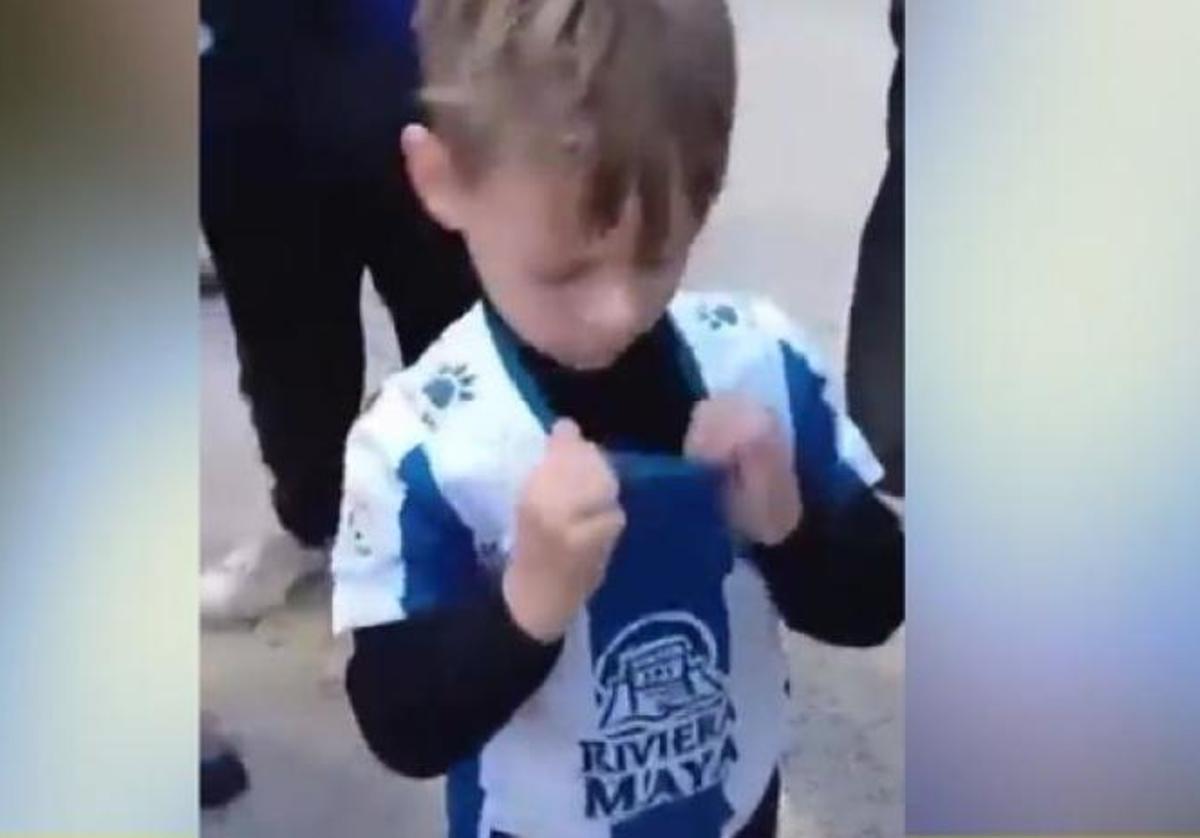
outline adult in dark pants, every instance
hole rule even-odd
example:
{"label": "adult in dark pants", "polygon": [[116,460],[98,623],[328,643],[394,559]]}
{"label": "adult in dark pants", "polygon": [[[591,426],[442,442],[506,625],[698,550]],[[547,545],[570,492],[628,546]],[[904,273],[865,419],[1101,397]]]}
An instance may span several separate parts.
{"label": "adult in dark pants", "polygon": [[904,496],[904,123],[903,0],[893,0],[891,11],[891,30],[898,52],[888,95],[887,135],[888,159],[883,179],[862,236],[854,298],[851,311],[847,368],[848,410],[870,442],[886,473],[881,487],[891,495]]}
{"label": "adult in dark pants", "polygon": [[248,400],[264,461],[274,478],[273,504],[283,531],[238,549],[202,574],[202,612],[207,619],[252,619],[282,602],[295,581],[326,566],[326,546],[337,528],[344,438],[361,405],[365,361],[360,305],[362,274],[367,268],[392,317],[403,358],[411,361],[475,299],[473,272],[462,243],[426,218],[403,173],[399,151],[400,128],[413,119],[418,71],[409,31],[412,0],[203,0],[201,17],[208,31],[201,66],[201,221],[236,332],[242,391]]}

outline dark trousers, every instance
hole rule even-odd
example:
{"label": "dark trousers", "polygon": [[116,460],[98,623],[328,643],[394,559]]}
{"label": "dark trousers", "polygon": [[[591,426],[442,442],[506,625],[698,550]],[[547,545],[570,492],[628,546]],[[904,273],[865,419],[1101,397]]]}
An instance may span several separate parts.
{"label": "dark trousers", "polygon": [[[474,274],[461,239],[442,230],[425,214],[402,171],[399,137],[403,124],[413,118],[412,80],[399,45],[341,38],[335,26],[284,26],[284,16],[255,28],[254,4],[242,4],[246,14],[229,20],[212,52],[201,61],[201,222],[227,302],[237,340],[241,390],[247,399],[264,461],[274,479],[273,504],[282,525],[307,545],[321,545],[334,535],[338,520],[344,439],[361,406],[365,362],[360,307],[362,275],[367,268],[391,315],[404,361],[412,362],[478,295]],[[344,9],[368,8],[361,2]]]}
{"label": "dark trousers", "polygon": [[369,268],[378,292],[391,313],[402,356],[410,363],[471,303],[476,293],[462,242],[432,225],[401,178],[390,183],[346,184],[297,188],[284,191],[263,216],[205,213],[202,221],[219,279],[223,285],[237,341],[241,390],[247,399],[264,461],[274,478],[272,500],[281,524],[304,543],[317,546],[333,536],[338,521],[344,439],[361,406],[365,360],[360,305],[363,268]]}
{"label": "dark trousers", "polygon": [[888,96],[887,134],[889,154],[885,173],[863,233],[849,327],[847,366],[847,398],[849,411],[867,438],[886,471],[882,487],[891,494],[904,495],[904,241],[903,58],[903,2],[893,1],[891,27],[899,52]]}

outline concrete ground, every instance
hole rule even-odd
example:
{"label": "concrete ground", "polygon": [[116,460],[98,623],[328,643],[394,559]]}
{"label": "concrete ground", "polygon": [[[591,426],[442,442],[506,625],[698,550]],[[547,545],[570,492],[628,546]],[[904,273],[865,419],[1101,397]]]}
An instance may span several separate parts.
{"label": "concrete ground", "polygon": [[[884,97],[892,55],[883,0],[734,0],[742,71],[742,88],[730,183],[694,258],[692,285],[756,289],[771,295],[797,316],[839,369],[858,237],[882,170]],[[204,632],[202,643],[203,705],[218,714],[240,743],[251,773],[252,791],[230,809],[202,819],[205,838],[325,838],[329,836],[429,838],[443,834],[440,783],[417,783],[391,775],[374,762],[359,740],[340,688],[336,649],[329,635],[327,589],[319,582],[299,591],[287,608],[252,629]],[[884,648],[868,651],[834,650],[794,636],[787,639],[795,690],[793,735],[785,772],[784,838],[886,838],[903,835],[903,632]],[[267,496],[268,483],[236,384],[236,354],[226,311],[220,298],[202,302],[202,562],[274,527]],[[398,362],[385,314],[369,291],[363,297],[371,384]]]}

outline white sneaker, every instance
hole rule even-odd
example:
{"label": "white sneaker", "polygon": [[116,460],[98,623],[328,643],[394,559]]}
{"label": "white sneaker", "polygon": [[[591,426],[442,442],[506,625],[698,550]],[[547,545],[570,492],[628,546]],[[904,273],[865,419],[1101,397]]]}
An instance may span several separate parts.
{"label": "white sneaker", "polygon": [[305,546],[288,533],[277,533],[257,543],[235,549],[218,563],[201,571],[200,598],[201,616],[206,621],[222,622],[257,619],[270,610],[284,604],[289,591],[301,580],[326,569],[330,560],[325,549]]}

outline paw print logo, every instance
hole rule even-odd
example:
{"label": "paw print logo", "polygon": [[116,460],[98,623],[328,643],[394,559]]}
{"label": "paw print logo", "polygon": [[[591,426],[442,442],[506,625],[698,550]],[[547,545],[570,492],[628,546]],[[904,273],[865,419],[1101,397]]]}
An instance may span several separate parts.
{"label": "paw print logo", "polygon": [[372,549],[368,532],[369,527],[367,519],[368,515],[366,508],[362,503],[356,501],[351,503],[347,515],[346,522],[350,537],[351,548],[360,557],[367,558],[371,556]]}
{"label": "paw print logo", "polygon": [[477,546],[477,554],[480,562],[484,567],[495,570],[502,569],[507,561],[507,554],[500,542],[494,540],[482,541]]}
{"label": "paw print logo", "polygon": [[737,310],[732,306],[726,303],[722,303],[712,306],[702,305],[699,310],[699,319],[714,332],[733,327],[737,325],[741,319]]}
{"label": "paw print logo", "polygon": [[443,411],[456,402],[469,402],[475,398],[473,389],[476,377],[468,371],[467,365],[442,365],[437,372],[423,387],[422,391],[431,405],[439,411]]}

